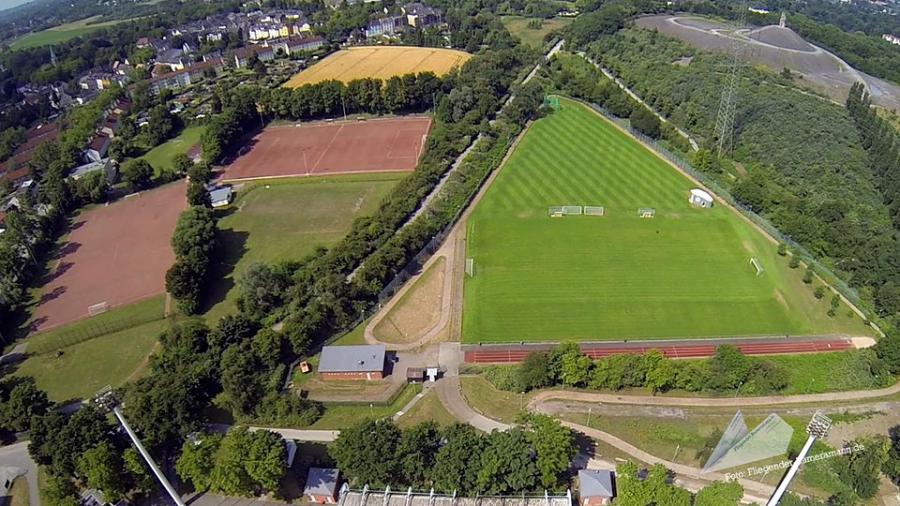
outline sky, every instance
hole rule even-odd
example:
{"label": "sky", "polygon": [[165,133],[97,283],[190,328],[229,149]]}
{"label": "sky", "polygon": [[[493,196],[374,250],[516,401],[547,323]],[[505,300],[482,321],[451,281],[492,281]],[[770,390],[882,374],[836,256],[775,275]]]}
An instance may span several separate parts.
{"label": "sky", "polygon": [[32,0],[0,0],[0,11],[14,7],[28,2]]}

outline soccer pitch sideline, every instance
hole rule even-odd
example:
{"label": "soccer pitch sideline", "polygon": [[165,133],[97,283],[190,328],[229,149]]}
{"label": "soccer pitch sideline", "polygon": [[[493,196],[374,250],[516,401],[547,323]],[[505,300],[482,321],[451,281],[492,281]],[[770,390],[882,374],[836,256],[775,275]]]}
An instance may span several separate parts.
{"label": "soccer pitch sideline", "polygon": [[[776,246],[731,210],[718,203],[711,209],[693,208],[688,201],[689,191],[697,185],[603,118],[576,102],[564,100],[560,110],[534,123],[467,221],[467,257],[474,259],[473,276],[465,278],[463,325],[464,342],[494,342],[637,339],[843,333],[865,333],[861,320],[841,314],[832,318],[826,315],[827,304],[812,297],[812,289],[801,282],[802,271],[788,269],[786,259],[777,255]],[[604,215],[549,217],[548,208],[567,205],[604,206]],[[654,218],[640,218],[639,208],[654,208]],[[759,276],[749,259],[756,258],[764,270]]]}

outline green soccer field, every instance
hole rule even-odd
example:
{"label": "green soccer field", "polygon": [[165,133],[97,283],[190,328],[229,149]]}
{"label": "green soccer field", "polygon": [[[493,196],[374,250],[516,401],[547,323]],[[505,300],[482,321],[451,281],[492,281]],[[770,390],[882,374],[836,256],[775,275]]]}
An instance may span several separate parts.
{"label": "green soccer field", "polygon": [[[802,271],[788,269],[786,258],[777,255],[775,246],[728,208],[694,209],[688,202],[689,191],[696,185],[606,120],[573,101],[562,101],[562,109],[533,124],[467,222],[467,256],[474,259],[474,277],[465,278],[463,334],[464,342],[496,342],[580,340],[843,333],[868,334],[859,317],[848,317],[844,306],[834,318],[826,315],[828,304],[813,297],[811,287],[801,282]],[[593,205],[605,207],[605,216],[549,217],[548,207],[564,205]],[[638,208],[655,208],[655,218],[639,218]],[[749,258],[758,258],[765,270],[759,277]]]}

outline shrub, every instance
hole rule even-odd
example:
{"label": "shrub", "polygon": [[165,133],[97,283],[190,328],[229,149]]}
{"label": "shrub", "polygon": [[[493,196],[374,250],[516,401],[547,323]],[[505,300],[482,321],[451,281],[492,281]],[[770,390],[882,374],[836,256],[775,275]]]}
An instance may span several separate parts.
{"label": "shrub", "polygon": [[515,392],[522,392],[524,388],[520,381],[520,374],[519,372],[520,366],[510,365],[496,365],[485,368],[483,375],[494,387],[500,390]]}
{"label": "shrub", "polygon": [[802,280],[805,284],[811,284],[813,280],[814,274],[814,272],[812,268],[808,267],[805,272],[803,277]]}
{"label": "shrub", "polygon": [[786,256],[787,254],[787,246],[783,243],[779,243],[777,251],[779,256]]}
{"label": "shrub", "polygon": [[817,286],[814,291],[814,295],[817,299],[821,299],[823,298],[825,294],[825,290],[824,286]]}
{"label": "shrub", "polygon": [[799,267],[800,261],[798,256],[794,255],[792,255],[788,265],[791,269],[795,269]]}

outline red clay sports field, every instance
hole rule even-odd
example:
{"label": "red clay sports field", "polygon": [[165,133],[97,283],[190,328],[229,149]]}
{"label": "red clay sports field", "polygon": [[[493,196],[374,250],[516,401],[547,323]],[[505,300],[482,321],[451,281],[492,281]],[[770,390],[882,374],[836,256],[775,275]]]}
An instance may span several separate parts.
{"label": "red clay sports field", "polygon": [[187,208],[184,182],[178,182],[122,199],[107,206],[99,206],[79,214],[63,246],[34,314],[32,331],[44,331],[88,317],[90,306],[105,302],[112,308],[164,293],[165,289],[165,274],[174,261],[170,240],[180,213]]}
{"label": "red clay sports field", "polygon": [[[670,358],[703,358],[713,356],[718,345],[729,344],[736,346],[746,355],[763,355],[807,353],[841,351],[855,348],[853,342],[845,337],[822,337],[811,337],[726,339],[624,342],[598,343],[581,343],[583,353],[595,359],[615,354],[630,353],[645,353],[652,350],[658,350]],[[550,350],[551,344],[522,345],[475,345],[463,346],[465,362],[472,363],[521,363],[530,353]]]}
{"label": "red clay sports field", "polygon": [[222,179],[226,181],[265,178],[368,172],[411,171],[415,169],[431,124],[431,119],[427,117],[405,117],[361,121],[321,122],[310,124],[284,125],[266,128],[252,139],[233,162],[226,166]]}

